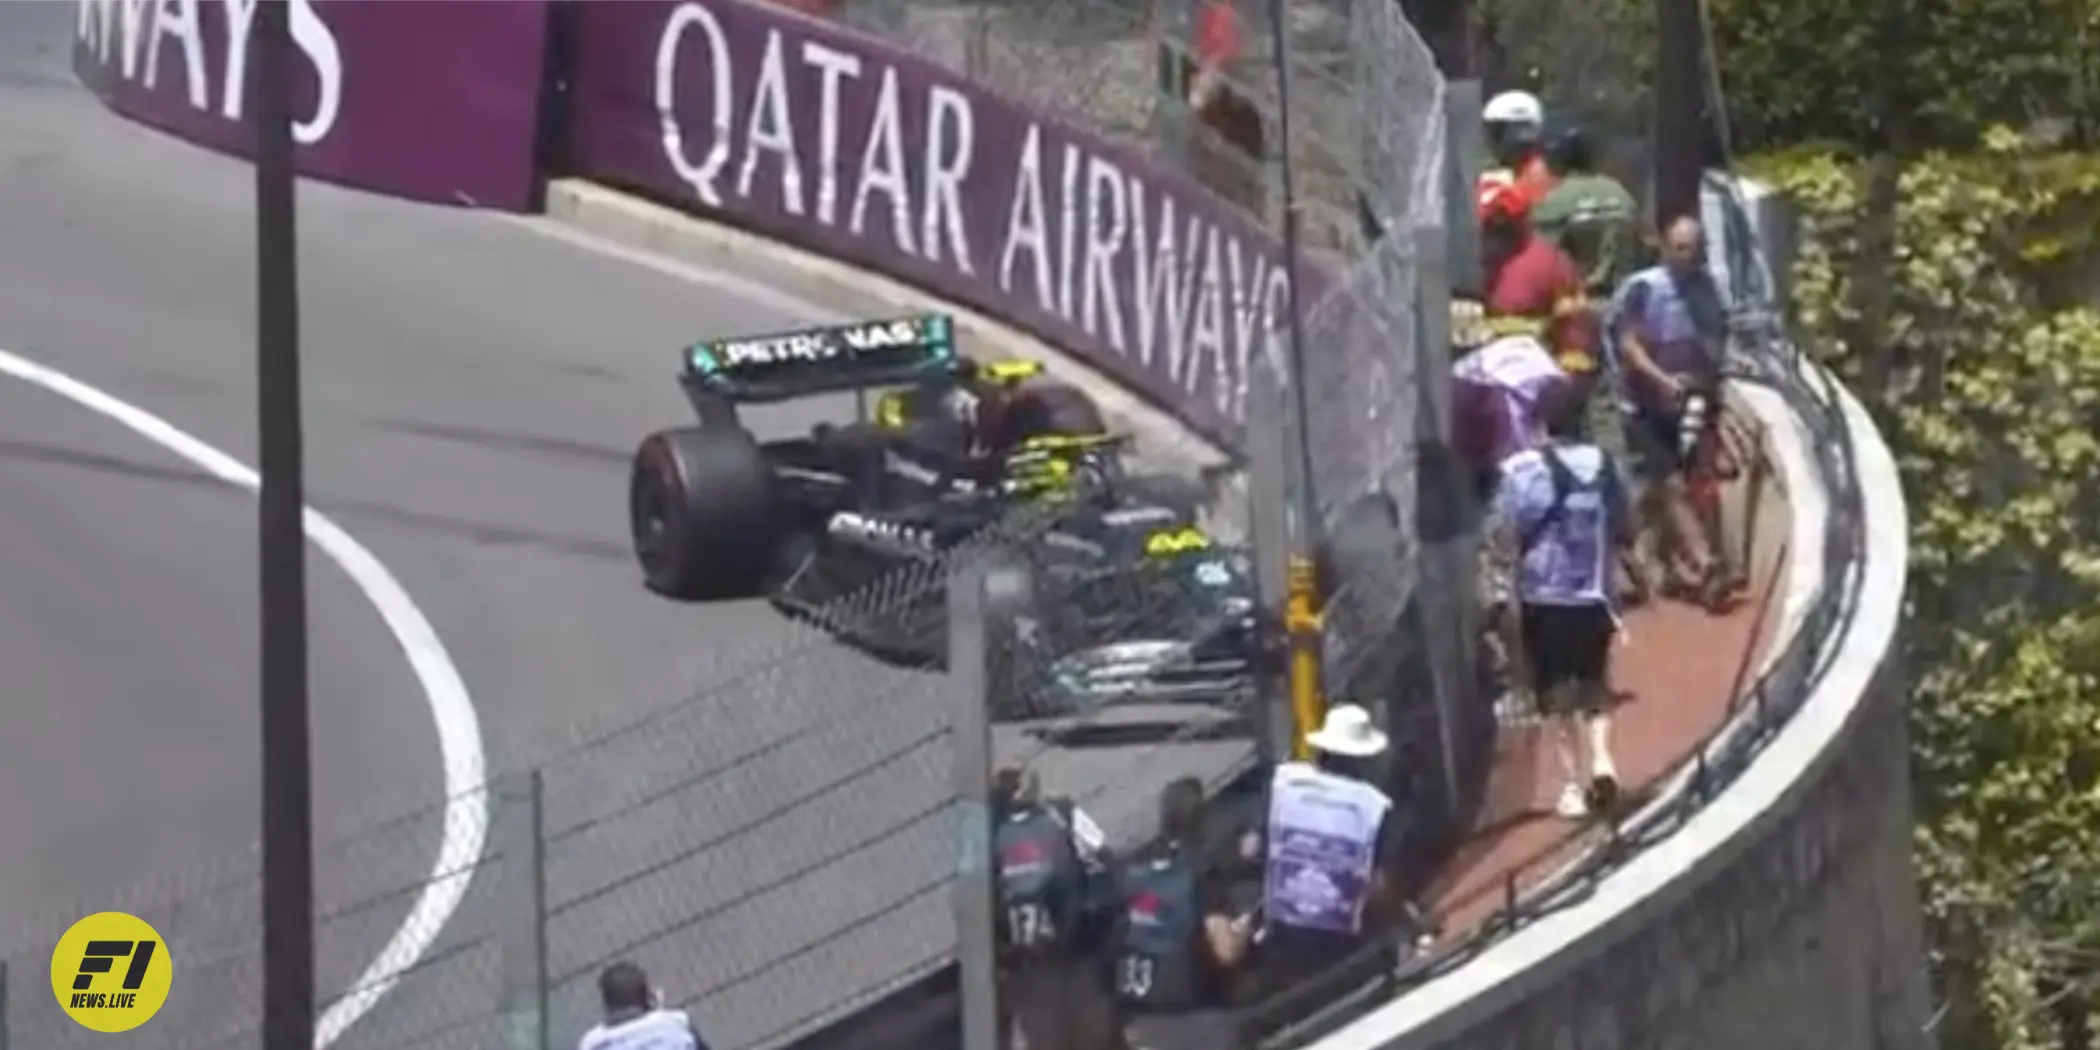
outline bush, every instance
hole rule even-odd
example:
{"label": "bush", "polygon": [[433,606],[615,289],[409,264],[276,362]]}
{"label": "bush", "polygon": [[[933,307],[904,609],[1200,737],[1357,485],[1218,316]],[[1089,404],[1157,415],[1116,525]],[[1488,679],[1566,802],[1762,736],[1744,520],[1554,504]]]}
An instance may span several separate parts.
{"label": "bush", "polygon": [[[1867,150],[1893,144],[1909,149],[1971,149],[1990,125],[2056,126],[2074,142],[2100,142],[2100,21],[2100,0],[1874,0],[1864,3],[1831,3],[1826,0],[1704,0],[1735,142],[1744,153],[1821,140]],[[1652,96],[1645,88],[1653,57],[1653,0],[1606,0],[1571,20],[1566,5],[1552,0],[1480,0],[1481,19],[1492,42],[1488,63],[1491,80],[1537,87],[1550,104],[1601,123],[1617,136],[1646,138]]]}
{"label": "bush", "polygon": [[1917,857],[1935,940],[1954,964],[1940,974],[1952,1005],[1941,1035],[1943,1047],[2085,1047],[2084,1027],[2100,978],[2100,889],[2090,888],[2100,853],[2100,532],[2100,313],[2084,302],[2100,291],[2093,230],[2100,213],[2100,158],[2043,151],[1999,129],[1975,156],[1927,155],[1897,171],[1893,215],[1868,206],[1874,167],[1841,154],[1805,149],[1756,161],[1752,170],[1791,195],[1803,211],[1802,250],[1793,275],[1798,332],[1868,402],[1896,454],[1911,504],[1913,566],[1906,661],[1914,671],[1914,776],[1919,806]]}

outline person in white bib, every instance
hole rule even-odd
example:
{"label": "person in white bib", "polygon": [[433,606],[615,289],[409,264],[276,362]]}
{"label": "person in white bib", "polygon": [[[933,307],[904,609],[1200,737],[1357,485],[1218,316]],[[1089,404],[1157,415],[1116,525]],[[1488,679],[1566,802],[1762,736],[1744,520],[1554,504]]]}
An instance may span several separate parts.
{"label": "person in white bib", "polygon": [[1339,704],[1329,710],[1321,728],[1306,738],[1317,754],[1312,762],[1285,762],[1276,767],[1269,791],[1264,840],[1263,958],[1282,972],[1302,974],[1327,968],[1356,952],[1365,942],[1366,929],[1379,927],[1401,910],[1387,868],[1394,828],[1392,800],[1374,784],[1376,761],[1387,751],[1388,739],[1359,704]]}
{"label": "person in white bib", "polygon": [[579,1041],[577,1050],[709,1050],[686,1011],[662,1008],[660,995],[652,988],[644,970],[635,963],[623,961],[608,965],[601,973],[598,981],[605,1018],[586,1032]]}

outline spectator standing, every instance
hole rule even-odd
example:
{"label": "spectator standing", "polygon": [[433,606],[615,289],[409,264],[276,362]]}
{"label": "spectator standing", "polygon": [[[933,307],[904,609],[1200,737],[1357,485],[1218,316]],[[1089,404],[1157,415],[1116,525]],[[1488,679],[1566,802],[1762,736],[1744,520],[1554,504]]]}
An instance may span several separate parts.
{"label": "spectator standing", "polygon": [[[1490,499],[1499,480],[1499,466],[1512,455],[1535,446],[1542,432],[1541,414],[1549,396],[1570,381],[1541,342],[1527,335],[1498,338],[1454,363],[1454,441],[1474,468],[1483,500]],[[1481,545],[1479,567],[1480,605],[1489,628],[1489,642],[1520,703],[1524,703],[1530,676],[1525,669],[1522,633],[1511,591],[1515,567],[1505,546],[1490,543]]]}
{"label": "spectator standing", "polygon": [[[1515,593],[1533,697],[1552,725],[1556,755],[1565,779],[1555,810],[1571,820],[1612,805],[1617,797],[1618,775],[1610,746],[1609,659],[1618,627],[1611,594],[1613,549],[1631,540],[1620,474],[1606,453],[1580,436],[1582,405],[1570,388],[1546,397],[1542,442],[1505,460],[1495,499],[1496,510],[1517,553]],[[1588,745],[1587,778],[1579,760],[1584,742]]]}
{"label": "spectator standing", "polygon": [[1166,93],[1182,96],[1195,120],[1190,159],[1192,173],[1209,188],[1258,217],[1265,214],[1267,195],[1265,177],[1266,142],[1263,117],[1258,107],[1230,81],[1229,71],[1246,57],[1246,28],[1232,0],[1197,0],[1186,46],[1164,44],[1160,56],[1163,79],[1171,78]]}
{"label": "spectator standing", "polygon": [[1376,763],[1389,743],[1362,706],[1340,703],[1329,710],[1321,728],[1306,737],[1316,756],[1311,763],[1280,763],[1270,785],[1265,828],[1263,898],[1265,921],[1261,951],[1264,967],[1298,978],[1327,969],[1350,956],[1365,943],[1366,926],[1385,925],[1408,912],[1388,869],[1397,828],[1392,800],[1374,784]]}
{"label": "spectator standing", "polygon": [[1537,97],[1527,92],[1511,91],[1501,93],[1488,100],[1483,109],[1482,118],[1491,160],[1481,175],[1480,186],[1484,190],[1492,186],[1513,186],[1523,191],[1529,200],[1535,200],[1550,187],[1551,174],[1545,163],[1542,147],[1545,117],[1543,105]]}
{"label": "spectator standing", "polygon": [[1662,263],[1629,276],[1614,298],[1615,344],[1634,408],[1627,439],[1638,460],[1643,483],[1643,521],[1656,527],[1670,587],[1713,605],[1739,584],[1739,572],[1725,565],[1726,553],[1718,535],[1718,524],[1691,496],[1698,456],[1713,438],[1720,406],[1720,378],[1726,335],[1726,314],[1717,285],[1705,264],[1703,232],[1697,220],[1686,215],[1668,222],[1661,230]]}
{"label": "spectator standing", "polygon": [[1600,298],[1607,296],[1631,270],[1638,237],[1638,203],[1623,184],[1597,170],[1593,145],[1579,127],[1564,131],[1545,151],[1546,163],[1559,179],[1555,185],[1531,210],[1534,230],[1565,252],[1579,267],[1585,292]]}
{"label": "spectator standing", "polygon": [[992,790],[994,866],[999,897],[997,924],[1003,999],[1015,1037],[1030,1050],[1115,1050],[1121,1036],[1113,1001],[1095,961],[1100,938],[1094,911],[1094,887],[1104,879],[1108,859],[1101,831],[1077,807],[1060,800],[1044,800],[1034,774],[1011,768],[996,773]]}
{"label": "spectator standing", "polygon": [[1193,777],[1173,781],[1160,794],[1160,839],[1130,859],[1122,875],[1112,965],[1115,991],[1132,1020],[1127,1028],[1132,1046],[1146,1048],[1169,1046],[1223,1050],[1237,1041],[1230,1007],[1233,978],[1248,956],[1254,920],[1252,913],[1235,915],[1231,900],[1233,860],[1212,850],[1203,826],[1205,798],[1202,783]]}
{"label": "spectator standing", "polygon": [[707,1043],[701,1038],[686,1011],[662,1008],[660,996],[651,986],[644,970],[634,962],[620,961],[603,968],[598,981],[604,1017],[580,1038],[577,1050],[707,1050]]}
{"label": "spectator standing", "polygon": [[1478,206],[1488,329],[1499,335],[1530,335],[1543,341],[1565,372],[1584,375],[1596,369],[1594,326],[1576,265],[1552,242],[1536,234],[1530,221],[1530,203],[1520,190],[1499,186],[1482,191]]}

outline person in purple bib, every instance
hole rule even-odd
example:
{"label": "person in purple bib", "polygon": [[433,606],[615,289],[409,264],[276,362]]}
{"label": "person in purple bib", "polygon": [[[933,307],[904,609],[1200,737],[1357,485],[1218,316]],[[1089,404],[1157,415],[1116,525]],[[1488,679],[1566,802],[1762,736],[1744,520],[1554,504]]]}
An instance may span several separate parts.
{"label": "person in purple bib", "polygon": [[1373,783],[1389,741],[1362,706],[1340,703],[1329,710],[1322,726],[1306,738],[1315,753],[1314,761],[1279,763],[1270,785],[1262,840],[1264,925],[1259,949],[1262,967],[1288,982],[1330,968],[1365,948],[1369,932],[1390,930],[1395,919],[1413,916],[1387,869],[1397,828],[1393,801]]}
{"label": "person in purple bib", "polygon": [[[1580,437],[1585,409],[1577,395],[1565,388],[1547,398],[1540,441],[1504,460],[1493,505],[1505,534],[1498,539],[1515,550],[1516,567],[1514,592],[1529,693],[1553,728],[1555,749],[1566,779],[1556,809],[1564,818],[1579,819],[1615,803],[1618,783],[1610,745],[1609,658],[1619,631],[1612,583],[1616,552],[1631,540],[1619,471],[1608,453]],[[1578,759],[1586,729],[1589,757],[1586,782]]]}

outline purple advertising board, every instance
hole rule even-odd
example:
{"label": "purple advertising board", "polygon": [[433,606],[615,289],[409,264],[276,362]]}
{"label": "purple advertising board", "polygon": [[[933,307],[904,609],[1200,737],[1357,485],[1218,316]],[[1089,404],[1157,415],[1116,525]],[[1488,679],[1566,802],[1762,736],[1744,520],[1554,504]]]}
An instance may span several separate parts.
{"label": "purple advertising board", "polygon": [[[548,4],[543,0],[418,0],[412,3],[289,0],[295,84],[293,104],[300,171],[314,177],[420,200],[515,210],[532,204]],[[245,123],[248,41],[257,0],[81,0],[73,63],[78,77],[114,111],[211,149],[246,154],[253,139]]]}
{"label": "purple advertising board", "polygon": [[1083,358],[1215,437],[1230,441],[1239,429],[1254,365],[1279,361],[1289,284],[1280,245],[1252,218],[1197,184],[1087,133],[1029,111],[921,58],[842,28],[745,0],[638,0],[577,5],[568,135],[575,172],[881,272],[1021,327]]}

